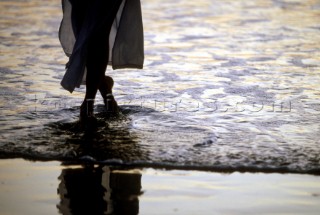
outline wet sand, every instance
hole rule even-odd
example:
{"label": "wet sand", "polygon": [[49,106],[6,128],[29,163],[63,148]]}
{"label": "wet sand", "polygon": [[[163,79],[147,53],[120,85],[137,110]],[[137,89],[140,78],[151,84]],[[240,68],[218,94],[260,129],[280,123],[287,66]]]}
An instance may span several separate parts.
{"label": "wet sand", "polygon": [[87,212],[91,214],[109,214],[113,213],[128,214],[174,214],[295,214],[320,214],[320,176],[294,174],[266,174],[238,173],[226,174],[211,172],[173,170],[167,171],[159,169],[128,169],[106,166],[98,167],[64,166],[59,162],[31,162],[20,159],[0,160],[0,214],[59,214],[71,214],[77,211]]}
{"label": "wet sand", "polygon": [[[98,96],[96,109],[100,126],[95,136],[89,136],[73,129],[79,114],[79,106],[83,97],[84,87],[71,94],[61,88],[59,84],[64,73],[64,65],[67,61],[60,46],[57,35],[61,14],[60,1],[25,1],[1,0],[0,5],[1,9],[0,44],[0,159],[0,214],[56,214],[60,212],[66,214],[71,210],[114,211],[127,209],[134,213],[139,210],[140,214],[320,214],[319,177],[311,175],[320,171],[319,122],[320,72],[320,3],[316,0],[286,1],[274,0],[240,1],[230,0],[222,1],[200,0],[196,2],[148,0],[142,3],[145,32],[146,61],[144,70],[106,71],[116,80],[114,94],[122,109],[122,118],[113,120],[105,117],[101,108],[102,100]],[[119,166],[137,162],[146,166],[189,167],[194,170],[164,170],[152,168],[124,171]],[[100,166],[83,168],[78,164],[84,160],[108,164],[117,163],[118,167]],[[231,171],[228,175],[217,172],[192,171],[201,168]],[[79,165],[73,166],[60,166],[67,160]],[[35,162],[24,161],[20,158],[39,160]]]}

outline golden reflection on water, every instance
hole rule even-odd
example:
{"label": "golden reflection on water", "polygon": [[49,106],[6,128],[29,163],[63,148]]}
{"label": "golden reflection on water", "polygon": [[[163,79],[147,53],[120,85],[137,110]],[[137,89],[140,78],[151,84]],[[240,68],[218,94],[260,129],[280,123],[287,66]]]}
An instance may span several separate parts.
{"label": "golden reflection on water", "polygon": [[[262,167],[286,167],[290,170],[301,171],[319,167],[319,147],[320,51],[320,4],[318,0],[284,1],[259,0],[253,1],[223,1],[203,0],[195,1],[147,0],[142,3],[144,21],[146,61],[144,70],[106,71],[116,79],[115,95],[121,105],[145,105],[159,112],[153,115],[147,112],[132,116],[132,124],[126,133],[129,139],[135,137],[137,147],[146,158],[153,162],[169,161],[173,163],[192,163],[215,166],[224,165],[236,166],[240,164]],[[15,151],[20,150],[30,139],[39,140],[38,144],[26,145],[27,150],[40,154],[47,150],[55,151],[58,143],[66,145],[62,140],[68,131],[58,141],[51,143],[55,129],[49,137],[40,136],[44,124],[61,120],[67,117],[77,117],[77,113],[64,112],[62,101],[69,108],[77,107],[83,98],[83,88],[71,95],[60,87],[59,83],[64,73],[64,65],[67,60],[62,51],[57,36],[61,15],[60,1],[9,1],[1,0],[0,5],[0,60],[1,74],[0,85],[1,141],[9,141]],[[319,188],[318,178],[312,176],[262,175],[238,174],[225,175],[195,172],[174,171],[166,172],[148,169],[143,171],[141,181],[144,193],[139,199],[140,211],[153,211],[162,203],[160,211],[189,212],[195,209],[194,205],[204,208],[225,212],[236,211],[252,212],[252,203],[271,213],[276,208],[298,212],[318,210]],[[57,211],[56,206],[60,201],[55,194],[62,181],[55,180],[59,174],[62,178],[77,171],[65,171],[55,163],[35,163],[28,171],[24,162],[17,163],[1,161],[1,199],[16,205],[5,204],[6,208],[14,209],[20,214],[26,211]],[[22,132],[18,128],[36,129],[34,133],[27,133],[29,139],[16,140]],[[239,204],[230,209],[230,198]],[[173,103],[180,104],[178,111],[173,111]],[[203,144],[208,138],[212,140],[212,144]],[[41,141],[51,145],[41,146]],[[45,112],[37,115],[35,110]],[[167,101],[171,106],[164,107]],[[263,198],[257,202],[258,195]],[[259,111],[262,102],[264,107]],[[156,98],[158,106],[154,106]],[[199,148],[193,146],[201,144]],[[214,100],[218,106],[213,105]]]}
{"label": "golden reflection on water", "polygon": [[206,214],[210,213],[235,214],[245,214],[256,213],[267,214],[280,212],[290,214],[317,214],[319,207],[320,184],[317,176],[293,174],[262,174],[238,173],[228,174],[194,171],[183,171],[179,170],[167,171],[151,169],[132,169],[126,170],[113,167],[63,166],[58,162],[29,162],[19,159],[1,160],[0,165],[1,174],[0,179],[0,199],[2,204],[0,208],[0,214],[55,214],[59,213],[66,214],[73,214],[77,211],[97,212],[109,214],[126,210],[127,214]]}

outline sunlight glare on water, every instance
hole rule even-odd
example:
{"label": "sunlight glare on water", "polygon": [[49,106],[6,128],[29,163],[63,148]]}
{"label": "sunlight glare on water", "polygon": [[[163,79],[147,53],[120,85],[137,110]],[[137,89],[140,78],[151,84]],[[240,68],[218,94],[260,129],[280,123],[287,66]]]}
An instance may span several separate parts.
{"label": "sunlight glare on water", "polygon": [[96,160],[115,160],[125,162],[144,162],[159,164],[228,169],[265,170],[297,172],[319,172],[320,162],[319,132],[320,90],[319,68],[320,64],[320,4],[318,0],[290,1],[281,0],[233,1],[200,0],[196,2],[147,0],[142,2],[145,36],[145,68],[141,70],[106,70],[115,80],[114,94],[124,114],[119,118],[110,120],[103,114],[102,99],[98,98],[96,110],[100,126],[95,136],[74,130],[83,96],[84,87],[71,94],[62,89],[59,83],[64,73],[64,65],[67,61],[58,40],[58,29],[62,17],[60,1],[11,1],[1,0],[0,5],[1,10],[0,45],[0,90],[1,156],[40,159],[76,160],[84,157]]}

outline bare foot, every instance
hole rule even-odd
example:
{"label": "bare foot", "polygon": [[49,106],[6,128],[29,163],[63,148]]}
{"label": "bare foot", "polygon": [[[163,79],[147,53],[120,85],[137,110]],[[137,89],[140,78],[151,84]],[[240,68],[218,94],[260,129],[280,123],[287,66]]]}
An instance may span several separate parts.
{"label": "bare foot", "polygon": [[111,77],[107,76],[105,76],[101,83],[99,87],[99,90],[103,98],[106,110],[109,113],[115,114],[119,113],[119,108],[117,103],[112,94],[112,90],[114,83],[113,79]]}

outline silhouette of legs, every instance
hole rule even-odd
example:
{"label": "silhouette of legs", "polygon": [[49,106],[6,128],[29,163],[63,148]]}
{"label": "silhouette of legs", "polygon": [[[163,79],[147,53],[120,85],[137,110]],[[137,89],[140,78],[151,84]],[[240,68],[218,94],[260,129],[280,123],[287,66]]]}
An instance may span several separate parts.
{"label": "silhouette of legs", "polygon": [[[88,12],[87,16],[88,19],[94,17],[99,24],[97,24],[91,35],[88,43],[87,56],[87,61],[86,92],[84,100],[81,106],[80,113],[80,121],[86,124],[86,123],[95,122],[94,114],[93,112],[94,102],[98,89],[99,89],[103,97],[107,99],[107,94],[111,94],[112,90],[113,80],[111,82],[110,78],[105,78],[104,74],[106,70],[108,62],[109,56],[109,36],[112,24],[120,6],[122,0],[96,0],[96,4],[92,4],[98,9],[96,11],[90,10],[96,14],[92,15]],[[103,85],[107,84],[107,86]]]}

